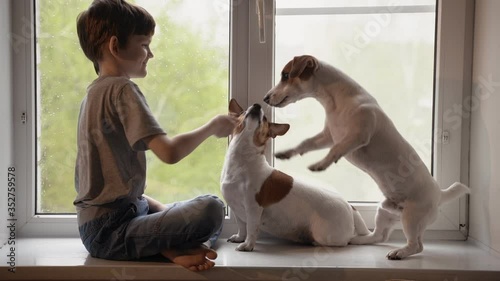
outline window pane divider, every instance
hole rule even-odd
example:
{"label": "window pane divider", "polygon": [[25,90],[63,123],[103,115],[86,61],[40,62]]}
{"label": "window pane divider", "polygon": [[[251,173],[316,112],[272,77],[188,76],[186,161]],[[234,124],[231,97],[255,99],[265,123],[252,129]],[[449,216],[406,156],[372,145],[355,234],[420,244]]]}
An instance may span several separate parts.
{"label": "window pane divider", "polygon": [[416,5],[412,6],[374,6],[352,7],[325,7],[303,8],[276,8],[276,16],[293,16],[316,15],[345,15],[368,14],[405,13],[431,13],[435,12],[435,5]]}

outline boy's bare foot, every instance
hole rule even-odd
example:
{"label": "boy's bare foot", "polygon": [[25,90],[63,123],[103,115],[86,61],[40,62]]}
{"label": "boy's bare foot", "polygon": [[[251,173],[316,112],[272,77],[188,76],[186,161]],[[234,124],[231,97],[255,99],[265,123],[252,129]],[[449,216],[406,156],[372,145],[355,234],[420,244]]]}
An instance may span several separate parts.
{"label": "boy's bare foot", "polygon": [[176,250],[172,249],[166,250],[161,252],[163,256],[169,259],[174,263],[182,266],[192,271],[201,271],[206,270],[212,268],[215,264],[212,260],[217,259],[217,253],[214,251],[203,246],[199,246],[199,247],[191,249],[183,250]]}

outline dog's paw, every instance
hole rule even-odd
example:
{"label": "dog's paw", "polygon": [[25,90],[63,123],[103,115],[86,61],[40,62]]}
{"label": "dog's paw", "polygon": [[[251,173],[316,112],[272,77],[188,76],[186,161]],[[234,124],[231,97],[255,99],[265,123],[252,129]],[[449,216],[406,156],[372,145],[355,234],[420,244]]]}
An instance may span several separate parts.
{"label": "dog's paw", "polygon": [[314,172],[319,171],[323,171],[329,166],[327,165],[326,165],[321,162],[314,164],[309,166],[308,169]]}
{"label": "dog's paw", "polygon": [[245,237],[242,237],[237,234],[235,234],[231,236],[227,241],[228,242],[236,243],[240,243],[244,241],[245,239]]}
{"label": "dog's paw", "polygon": [[408,255],[408,254],[405,248],[400,248],[402,249],[397,249],[389,252],[386,257],[390,260],[401,260],[407,257]]}
{"label": "dog's paw", "polygon": [[419,253],[423,251],[423,246],[421,242],[419,243],[409,244],[402,248],[401,248],[391,251],[387,254],[387,258],[390,260],[400,260],[412,255]]}
{"label": "dog's paw", "polygon": [[279,159],[289,159],[297,154],[296,153],[294,150],[288,150],[286,151],[275,153],[275,157]]}
{"label": "dog's paw", "polygon": [[245,252],[253,251],[254,246],[253,243],[249,243],[246,242],[239,244],[236,249],[238,251],[247,251]]}

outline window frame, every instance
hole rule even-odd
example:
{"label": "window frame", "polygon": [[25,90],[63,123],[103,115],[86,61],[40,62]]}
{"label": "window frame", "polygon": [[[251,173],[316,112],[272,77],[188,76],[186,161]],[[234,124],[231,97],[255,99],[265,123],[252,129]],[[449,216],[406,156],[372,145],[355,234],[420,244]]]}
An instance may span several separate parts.
{"label": "window frame", "polygon": [[[469,119],[455,114],[454,106],[459,105],[464,108],[471,95],[472,65],[472,43],[474,2],[469,0],[437,0],[436,38],[434,128],[433,152],[433,174],[442,188],[449,186],[452,182],[460,181],[468,185],[469,147]],[[12,93],[14,121],[13,127],[14,153],[18,181],[17,202],[18,236],[23,237],[79,237],[75,215],[46,215],[36,214],[35,204],[36,196],[36,111],[35,42],[35,33],[36,25],[34,0],[11,0],[13,61],[13,89]],[[236,98],[243,107],[256,103],[262,103],[263,94],[273,86],[274,68],[274,17],[276,9],[274,0],[263,0],[265,16],[263,18],[266,41],[262,44],[259,39],[258,17],[256,11],[258,1],[231,0],[230,23],[230,97]],[[461,240],[466,239],[468,232],[468,198],[463,198],[442,207],[438,221],[429,227],[426,236],[431,238]],[[353,203],[365,218],[367,225],[373,229],[376,204],[368,203]],[[222,236],[228,236],[236,231],[237,227],[229,213]],[[272,150],[274,145],[269,145],[266,154],[268,161],[273,164]],[[448,131],[449,135],[446,144],[441,141],[443,131]],[[452,123],[449,119],[457,116],[461,117],[458,128],[456,123]],[[266,114],[274,119],[272,109],[266,108]],[[21,121],[22,113],[26,113],[26,122]]]}

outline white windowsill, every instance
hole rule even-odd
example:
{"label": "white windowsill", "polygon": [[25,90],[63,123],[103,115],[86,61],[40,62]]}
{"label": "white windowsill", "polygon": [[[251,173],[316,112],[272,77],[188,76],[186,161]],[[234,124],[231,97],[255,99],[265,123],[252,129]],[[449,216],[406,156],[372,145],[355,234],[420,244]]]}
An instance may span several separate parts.
{"label": "white windowsill", "polygon": [[7,245],[0,249],[0,280],[168,280],[328,280],[451,280],[500,280],[500,257],[495,253],[490,253],[471,242],[455,241],[426,241],[424,252],[402,261],[390,261],[385,258],[386,252],[404,243],[397,241],[379,245],[357,246],[350,246],[342,248],[325,248],[297,245],[271,239],[260,239],[253,253],[234,251],[236,245],[220,240],[217,246],[218,258],[214,269],[201,273],[194,273],[160,259],[124,262],[103,260],[90,257],[78,238],[21,238],[16,241],[16,273],[10,273],[6,265]]}

